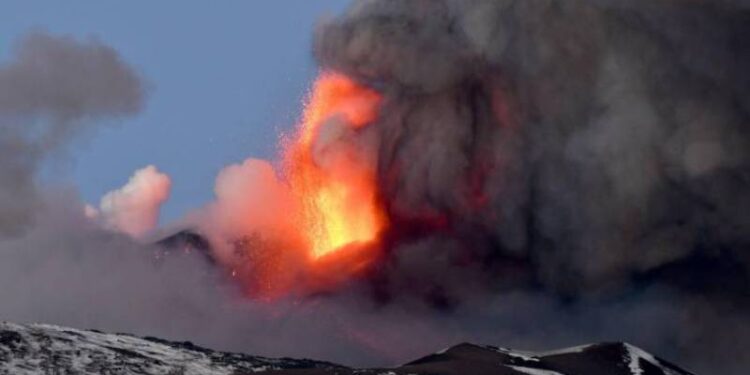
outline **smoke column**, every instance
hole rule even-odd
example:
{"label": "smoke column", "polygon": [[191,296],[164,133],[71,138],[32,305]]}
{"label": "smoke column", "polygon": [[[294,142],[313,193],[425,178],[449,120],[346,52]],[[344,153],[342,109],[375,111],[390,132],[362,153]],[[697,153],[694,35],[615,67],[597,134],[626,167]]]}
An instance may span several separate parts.
{"label": "smoke column", "polygon": [[[378,120],[371,126],[379,141],[377,155],[380,185],[392,217],[405,225],[428,216],[447,218],[452,228],[411,241],[409,251],[392,250],[396,257],[418,257],[417,252],[440,252],[449,264],[458,256],[472,268],[486,268],[493,279],[508,257],[528,265],[534,281],[563,293],[574,294],[617,288],[632,277],[698,254],[724,253],[746,268],[750,231],[748,185],[748,77],[743,68],[748,63],[748,48],[739,41],[747,35],[747,15],[730,7],[698,2],[692,4],[604,2],[503,1],[433,2],[364,1],[355,6],[348,15],[319,28],[315,53],[324,68],[339,70],[381,89],[386,98]],[[418,249],[442,235],[455,241],[454,249]]]}

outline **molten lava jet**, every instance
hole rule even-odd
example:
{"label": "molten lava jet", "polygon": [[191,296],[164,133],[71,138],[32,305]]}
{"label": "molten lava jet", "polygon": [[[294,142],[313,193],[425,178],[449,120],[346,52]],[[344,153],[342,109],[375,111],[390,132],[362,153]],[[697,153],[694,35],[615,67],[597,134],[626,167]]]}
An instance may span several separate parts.
{"label": "molten lava jet", "polygon": [[376,117],[381,98],[379,94],[338,73],[325,72],[318,77],[307,100],[302,120],[296,133],[284,142],[284,169],[293,196],[297,201],[300,212],[296,216],[296,227],[302,232],[309,249],[311,277],[318,287],[338,281],[365,267],[373,258],[373,249],[387,221],[384,211],[379,203],[375,178],[375,164],[366,144],[358,143],[365,137],[360,134]]}

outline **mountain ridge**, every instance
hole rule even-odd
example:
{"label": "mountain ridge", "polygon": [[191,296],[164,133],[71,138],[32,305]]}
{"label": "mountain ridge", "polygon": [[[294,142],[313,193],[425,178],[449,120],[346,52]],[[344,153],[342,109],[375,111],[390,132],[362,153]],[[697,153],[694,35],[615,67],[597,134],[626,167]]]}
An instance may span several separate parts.
{"label": "mountain ridge", "polygon": [[171,341],[153,337],[142,337],[121,333],[107,333],[96,330],[85,330],[46,324],[19,324],[0,321],[0,374],[27,375],[50,374],[90,374],[203,375],[237,375],[261,373],[270,373],[278,375],[342,375],[356,374],[365,375],[452,375],[456,374],[493,375],[695,375],[632,345],[620,342],[598,343],[542,352],[523,351],[494,346],[462,343],[422,357],[398,367],[358,369],[329,362],[308,359],[274,358],[211,350],[188,342]]}

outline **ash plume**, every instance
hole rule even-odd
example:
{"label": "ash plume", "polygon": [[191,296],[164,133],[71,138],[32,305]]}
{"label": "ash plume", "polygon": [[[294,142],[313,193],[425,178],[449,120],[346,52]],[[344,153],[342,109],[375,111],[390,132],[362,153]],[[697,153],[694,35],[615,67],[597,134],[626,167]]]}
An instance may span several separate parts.
{"label": "ash plume", "polygon": [[450,229],[432,231],[407,245],[413,247],[436,236],[455,239],[458,256],[477,267],[489,267],[507,257],[526,260],[535,280],[560,292],[575,294],[621,286],[633,277],[696,255],[729,257],[746,270],[750,228],[748,182],[750,79],[744,68],[750,61],[750,50],[742,40],[749,35],[748,14],[728,4],[655,2],[523,1],[362,1],[345,16],[319,27],[314,52],[324,68],[342,71],[378,88],[386,97],[379,119],[367,131],[378,132],[377,162],[382,193],[397,227],[436,216],[448,220]]}
{"label": "ash plume", "polygon": [[750,15],[739,2],[513,1],[382,1],[359,1],[345,16],[321,24],[316,33],[315,55],[324,69],[342,72],[378,90],[385,97],[377,119],[360,134],[377,140],[378,185],[389,214],[389,259],[372,274],[372,293],[383,303],[417,296],[440,308],[454,308],[471,299],[512,290],[548,293],[581,308],[614,300],[648,308],[654,300],[643,296],[656,291],[675,300],[690,318],[652,341],[671,342],[694,354],[707,342],[716,347],[705,356],[720,358],[750,342],[750,335],[732,333],[736,324],[713,319],[703,324],[694,322],[697,316],[746,316],[750,309],[748,290],[750,283],[750,77],[746,67],[750,65]]}
{"label": "ash plume", "polygon": [[59,37],[36,31],[17,43],[10,61],[0,65],[0,177],[0,211],[0,236],[13,236],[22,234],[34,220],[34,213],[40,202],[35,180],[40,164],[47,158],[64,152],[66,144],[80,134],[94,127],[96,121],[107,117],[134,114],[142,107],[145,88],[138,75],[122,61],[115,50],[96,41],[82,43],[67,37]]}
{"label": "ash plume", "polygon": [[[358,1],[346,15],[323,22],[316,31],[314,54],[323,68],[351,77],[382,95],[374,121],[346,128],[347,115],[333,120],[313,141],[315,163],[335,163],[357,152],[373,171],[388,221],[383,241],[386,253],[364,280],[323,296],[281,299],[270,304],[245,299],[227,278],[197,257],[154,258],[155,249],[87,218],[75,192],[59,186],[39,186],[36,180],[43,162],[66,151],[70,142],[110,118],[137,114],[145,98],[144,82],[114,49],[101,43],[35,33],[20,42],[12,59],[0,68],[0,320],[36,321],[189,340],[220,349],[275,356],[306,356],[358,365],[393,364],[464,340],[538,350],[597,341],[629,341],[702,373],[744,374],[749,365],[743,349],[750,343],[748,245],[750,239],[749,152],[750,89],[747,9],[739,2],[554,1],[550,0],[482,1]],[[233,266],[236,238],[259,248],[264,262],[294,265],[299,228],[289,215],[291,190],[268,162],[253,159],[224,169],[216,180],[216,201],[185,221],[201,224],[216,250],[213,258]],[[247,236],[248,227],[268,237],[290,242],[292,250],[279,253],[272,243]],[[297,283],[293,276],[274,266],[269,270],[284,285]],[[155,216],[155,205],[148,205],[148,219]],[[256,273],[252,264],[239,272]]]}

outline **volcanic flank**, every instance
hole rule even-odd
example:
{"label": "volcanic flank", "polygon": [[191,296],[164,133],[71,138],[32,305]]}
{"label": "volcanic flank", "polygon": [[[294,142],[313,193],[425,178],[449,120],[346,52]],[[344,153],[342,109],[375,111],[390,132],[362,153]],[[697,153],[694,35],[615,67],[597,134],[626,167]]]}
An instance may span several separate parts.
{"label": "volcanic flank", "polygon": [[[545,349],[589,342],[626,340],[708,374],[745,374],[750,365],[743,349],[750,344],[750,125],[750,12],[741,2],[491,0],[369,0],[356,2],[345,14],[321,22],[315,31],[313,54],[320,67],[295,128],[283,135],[277,160],[252,159],[221,169],[214,184],[215,199],[168,228],[155,228],[159,205],[169,197],[170,178],[151,165],[137,171],[126,185],[107,194],[98,207],[83,204],[68,187],[39,185],[44,160],[64,152],[72,141],[104,119],[137,114],[146,99],[145,83],[114,49],[101,43],[36,33],[21,40],[9,61],[0,68],[0,318],[23,322],[38,321],[194,341],[217,348],[273,356],[306,356],[366,366],[402,363],[439,345],[468,341]],[[596,346],[609,356],[632,354],[655,366],[663,364],[629,345]],[[496,349],[457,347],[451,355],[507,355]],[[565,363],[538,356],[545,366],[528,370],[540,374]],[[646,365],[637,375],[656,371]],[[428,359],[413,366],[433,366]]]}

